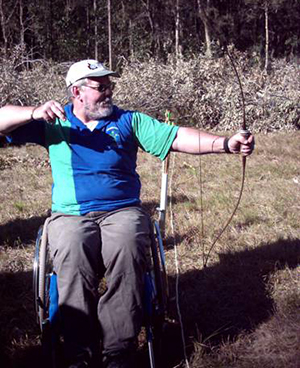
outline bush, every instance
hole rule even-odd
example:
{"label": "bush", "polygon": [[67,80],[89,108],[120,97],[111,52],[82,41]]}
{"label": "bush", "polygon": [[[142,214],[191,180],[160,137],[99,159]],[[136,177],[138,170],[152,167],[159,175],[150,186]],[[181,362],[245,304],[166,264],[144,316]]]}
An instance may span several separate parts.
{"label": "bush", "polygon": [[64,76],[68,66],[63,64],[55,64],[50,61],[42,59],[31,60],[23,53],[21,48],[18,46],[12,50],[9,59],[0,59],[0,74],[2,82],[0,86],[1,106],[6,104],[27,105],[35,105],[40,104],[48,100],[53,99],[63,102],[65,101],[66,91]]}
{"label": "bush", "polygon": [[[180,125],[196,126],[210,130],[231,131],[237,130],[241,125],[243,114],[241,94],[238,81],[228,57],[222,57],[211,59],[199,55],[187,60],[181,59],[176,61],[172,56],[165,64],[150,58],[147,62],[132,61],[124,63],[122,71],[122,77],[118,82],[114,97],[117,104],[121,107],[142,111],[163,120],[166,109],[171,110],[174,119]],[[300,128],[299,92],[300,88],[299,66],[282,60],[274,60],[272,66],[272,72],[269,76],[262,72],[258,63],[244,53],[231,50],[243,87],[247,125],[253,131],[295,130]],[[42,59],[31,61],[24,57],[21,49],[17,47],[13,50],[10,59],[0,61],[0,74],[2,81],[0,89],[1,106],[8,103],[23,105],[36,105],[54,98],[62,103],[66,103],[66,90],[64,78],[70,63],[57,64]]]}
{"label": "bush", "polygon": [[[163,119],[165,109],[170,109],[180,125],[189,125],[224,131],[238,129],[241,125],[243,114],[241,94],[237,78],[227,57],[212,59],[208,59],[203,56],[198,56],[187,60],[180,60],[176,63],[174,59],[170,59],[167,64],[159,63],[152,59],[146,63],[132,62],[125,65],[122,74],[122,78],[118,85],[116,96],[117,101],[128,108],[137,109]],[[290,64],[282,60],[274,60],[271,76],[264,74],[257,63],[253,65],[251,59],[244,54],[233,51],[235,63],[239,73],[244,92],[247,125],[254,131],[296,130],[300,128],[299,121],[300,111],[299,107],[300,89],[299,67],[295,64]]]}

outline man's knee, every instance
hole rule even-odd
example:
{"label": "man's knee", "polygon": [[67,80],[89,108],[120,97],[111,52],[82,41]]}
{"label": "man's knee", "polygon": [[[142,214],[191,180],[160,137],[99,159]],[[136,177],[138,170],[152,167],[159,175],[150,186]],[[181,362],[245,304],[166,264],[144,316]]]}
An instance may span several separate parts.
{"label": "man's knee", "polygon": [[91,222],[90,223],[80,220],[80,218],[65,217],[57,219],[52,223],[50,222],[48,231],[50,248],[55,268],[61,267],[65,264],[72,268],[92,269],[90,270],[97,273],[101,256],[100,252],[101,248],[99,230],[97,225]]}
{"label": "man's knee", "polygon": [[[104,236],[111,238],[114,243],[114,246],[120,250],[120,251],[124,251],[134,255],[142,250],[144,253],[144,249],[150,246],[151,221],[148,215],[144,211],[139,208],[126,209],[115,214],[115,218],[111,222],[112,227],[112,231]],[[109,244],[111,242],[108,240]]]}

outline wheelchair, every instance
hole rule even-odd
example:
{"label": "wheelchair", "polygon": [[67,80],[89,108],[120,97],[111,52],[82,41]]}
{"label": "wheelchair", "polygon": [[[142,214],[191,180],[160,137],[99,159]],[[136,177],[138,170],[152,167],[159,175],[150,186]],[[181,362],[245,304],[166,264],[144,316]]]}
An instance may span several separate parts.
{"label": "wheelchair", "polygon": [[[47,239],[47,226],[49,219],[47,218],[44,224],[38,230],[35,247],[35,252],[33,266],[33,278],[34,306],[37,318],[37,322],[41,332],[41,340],[43,352],[47,360],[50,368],[60,368],[59,357],[60,341],[58,309],[58,298],[56,274],[53,271]],[[162,236],[159,222],[154,221],[151,237],[151,243],[148,268],[145,275],[144,325],[149,357],[150,368],[156,368],[158,363],[158,358],[161,354],[162,344],[162,337],[166,320],[168,301],[168,288],[166,268]]]}

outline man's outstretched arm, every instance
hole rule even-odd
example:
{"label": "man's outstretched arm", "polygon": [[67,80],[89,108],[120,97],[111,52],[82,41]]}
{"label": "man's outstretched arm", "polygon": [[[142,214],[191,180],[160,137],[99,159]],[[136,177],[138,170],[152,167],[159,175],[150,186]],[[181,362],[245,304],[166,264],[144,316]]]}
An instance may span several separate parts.
{"label": "man's outstretched arm", "polygon": [[254,148],[254,138],[251,134],[246,137],[239,133],[237,133],[230,137],[220,136],[198,130],[194,128],[184,127],[180,127],[177,133],[177,135],[172,145],[172,150],[176,152],[180,152],[194,154],[223,153],[240,153],[245,156],[247,156],[251,154]]}
{"label": "man's outstretched arm", "polygon": [[44,120],[48,122],[54,121],[57,117],[65,120],[64,110],[61,104],[55,101],[51,100],[39,106],[22,106],[6,105],[0,109],[0,134],[5,135],[9,133],[20,126],[28,123],[33,120]]}

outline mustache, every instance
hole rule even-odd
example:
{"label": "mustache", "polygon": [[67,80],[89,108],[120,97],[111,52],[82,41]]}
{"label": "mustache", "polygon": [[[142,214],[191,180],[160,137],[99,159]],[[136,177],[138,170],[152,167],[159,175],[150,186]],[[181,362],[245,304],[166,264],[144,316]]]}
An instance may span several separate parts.
{"label": "mustache", "polygon": [[99,105],[101,106],[104,105],[111,105],[113,104],[112,99],[111,97],[107,97],[105,100],[101,101]]}

